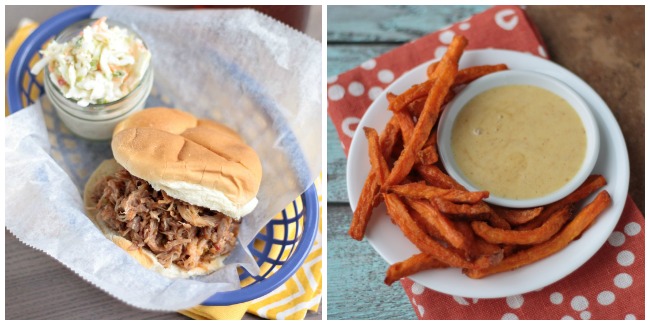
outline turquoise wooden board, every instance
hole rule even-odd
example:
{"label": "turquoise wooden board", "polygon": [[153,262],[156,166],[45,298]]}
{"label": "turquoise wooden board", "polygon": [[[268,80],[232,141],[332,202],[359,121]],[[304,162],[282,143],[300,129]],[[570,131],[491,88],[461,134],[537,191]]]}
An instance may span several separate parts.
{"label": "turquoise wooden board", "polygon": [[347,161],[332,121],[328,118],[327,125],[327,148],[328,152],[327,159],[328,168],[327,169],[328,191],[327,199],[329,203],[341,203],[348,206],[348,197],[345,179],[345,173]]}
{"label": "turquoise wooden board", "polygon": [[327,259],[328,263],[327,282],[327,319],[416,319],[414,312],[399,282],[395,283],[390,287],[384,284],[385,271],[389,266],[374,250],[367,241],[358,242],[350,238],[347,233],[352,212],[348,204],[328,204],[327,233]]}
{"label": "turquoise wooden board", "polygon": [[340,42],[346,43],[359,42],[384,42],[403,43],[417,38],[458,21],[462,20],[485,10],[489,6],[327,6],[328,15],[327,19],[328,25],[327,40],[328,44]]}

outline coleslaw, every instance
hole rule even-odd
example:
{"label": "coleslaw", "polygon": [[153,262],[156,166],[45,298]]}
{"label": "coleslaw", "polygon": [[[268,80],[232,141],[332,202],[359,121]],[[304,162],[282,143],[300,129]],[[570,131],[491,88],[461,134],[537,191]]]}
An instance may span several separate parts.
{"label": "coleslaw", "polygon": [[115,26],[109,28],[106,22],[106,17],[102,17],[89,26],[85,27],[81,33],[65,43],[59,43],[55,40],[51,41],[44,50],[40,51],[42,58],[33,66],[31,73],[35,75],[47,66],[50,81],[60,90],[64,97],[76,101],[77,105],[84,107],[91,105],[106,104],[119,100],[130,93],[140,83],[150,63],[151,53],[145,46],[142,40],[126,29]]}

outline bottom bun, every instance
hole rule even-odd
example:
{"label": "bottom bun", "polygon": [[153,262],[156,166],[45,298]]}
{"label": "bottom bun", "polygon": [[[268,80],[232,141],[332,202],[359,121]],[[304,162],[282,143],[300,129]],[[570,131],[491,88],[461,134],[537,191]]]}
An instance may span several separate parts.
{"label": "bottom bun", "polygon": [[213,272],[223,266],[223,260],[228,256],[219,256],[209,263],[189,270],[185,270],[174,264],[167,268],[160,264],[153,252],[146,248],[138,248],[129,240],[108,227],[101,219],[96,217],[97,198],[93,196],[97,184],[106,177],[110,176],[123,169],[113,158],[102,162],[90,177],[84,188],[84,201],[86,213],[88,217],[100,230],[106,237],[129,254],[145,267],[161,274],[167,277],[174,278],[181,277],[185,278],[198,275],[205,275]]}

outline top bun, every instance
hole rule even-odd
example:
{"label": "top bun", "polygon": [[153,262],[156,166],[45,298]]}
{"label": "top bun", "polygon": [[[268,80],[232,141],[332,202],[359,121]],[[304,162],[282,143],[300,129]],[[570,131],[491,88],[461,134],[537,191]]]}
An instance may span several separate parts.
{"label": "top bun", "polygon": [[179,110],[167,108],[149,108],[136,113],[119,123],[113,131],[112,150],[116,161],[132,174],[147,181],[157,190],[164,190],[168,195],[186,202],[220,212],[237,220],[252,211],[257,204],[256,196],[261,182],[262,170],[259,158],[253,149],[244,142],[237,133],[225,126],[208,120],[197,119],[193,115]]}

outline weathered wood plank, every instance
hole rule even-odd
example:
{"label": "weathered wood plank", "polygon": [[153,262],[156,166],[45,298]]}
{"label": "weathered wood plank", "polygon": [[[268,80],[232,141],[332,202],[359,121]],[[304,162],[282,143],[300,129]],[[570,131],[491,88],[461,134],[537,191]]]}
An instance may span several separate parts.
{"label": "weathered wood plank", "polygon": [[117,300],[85,281],[54,259],[21,243],[5,228],[5,295],[12,303],[6,304],[5,317],[9,319],[179,319],[189,319],[179,313],[143,311],[125,304]]}
{"label": "weathered wood plank", "polygon": [[328,319],[416,319],[416,316],[400,284],[396,283],[389,287],[383,283],[385,272],[388,265],[366,241],[358,242],[350,238],[347,233],[352,213],[349,205],[328,203],[327,232],[327,241],[328,245],[327,254],[328,267],[327,280],[327,311]]}
{"label": "weathered wood plank", "polygon": [[393,42],[402,43],[415,39],[458,21],[462,20],[485,10],[489,6],[328,6],[328,32],[327,43],[344,42]]}

